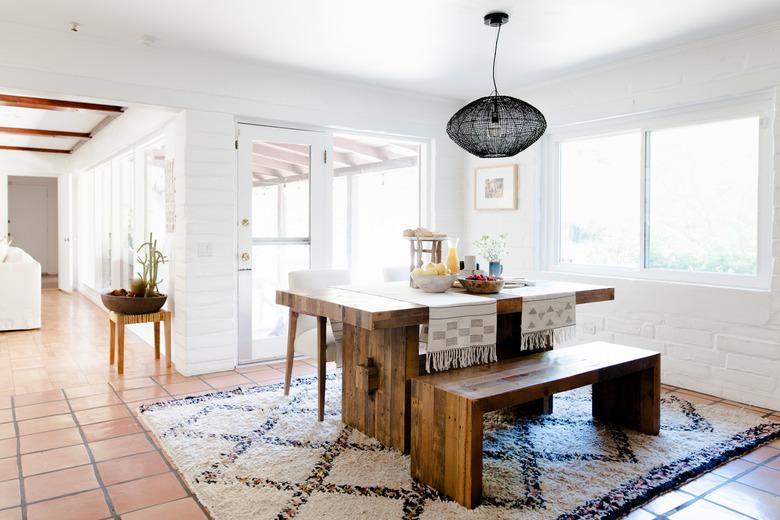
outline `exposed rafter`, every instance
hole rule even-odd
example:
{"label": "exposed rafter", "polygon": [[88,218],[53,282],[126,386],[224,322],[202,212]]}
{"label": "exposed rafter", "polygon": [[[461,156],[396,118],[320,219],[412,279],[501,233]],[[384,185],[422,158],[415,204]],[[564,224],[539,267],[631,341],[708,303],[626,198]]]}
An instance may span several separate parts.
{"label": "exposed rafter", "polygon": [[412,167],[418,165],[418,156],[414,156],[402,157],[379,162],[344,167],[334,169],[334,176],[342,176],[366,173],[379,172],[388,170]]}
{"label": "exposed rafter", "polygon": [[256,157],[269,158],[287,162],[308,168],[310,164],[310,159],[308,154],[301,154],[280,148],[264,143],[257,142],[253,144],[253,155]]}
{"label": "exposed rafter", "polygon": [[66,131],[48,130],[28,128],[4,127],[0,127],[0,133],[4,133],[22,135],[42,136],[51,137],[63,137],[84,139],[88,139],[92,136],[87,132],[76,132]]}
{"label": "exposed rafter", "polygon": [[295,164],[281,160],[267,157],[261,157],[255,156],[253,159],[253,166],[262,166],[279,170],[292,175],[309,174],[309,165],[303,166],[299,164]]}
{"label": "exposed rafter", "polygon": [[0,94],[0,105],[48,110],[88,110],[109,113],[121,113],[126,109],[121,106],[102,104],[79,102],[40,98]]}
{"label": "exposed rafter", "polygon": [[38,147],[12,146],[0,145],[0,150],[10,150],[19,151],[38,152],[49,153],[64,154],[68,154],[72,151],[68,149],[38,148]]}
{"label": "exposed rafter", "polygon": [[395,154],[382,147],[373,146],[362,142],[344,137],[338,136],[333,139],[334,148],[340,149],[339,151],[346,152],[365,157],[372,161],[379,161],[397,158],[401,154]]}
{"label": "exposed rafter", "polygon": [[78,140],[69,150],[40,146],[23,146],[1,145],[0,149],[33,152],[56,153],[71,153],[77,149],[115,118],[124,113],[125,107],[114,105],[81,102],[0,94],[0,107],[5,106],[27,109],[61,111],[92,111],[102,113],[103,117],[89,132],[15,127],[0,127],[0,134],[10,134],[22,136],[33,136],[43,138],[74,138]]}

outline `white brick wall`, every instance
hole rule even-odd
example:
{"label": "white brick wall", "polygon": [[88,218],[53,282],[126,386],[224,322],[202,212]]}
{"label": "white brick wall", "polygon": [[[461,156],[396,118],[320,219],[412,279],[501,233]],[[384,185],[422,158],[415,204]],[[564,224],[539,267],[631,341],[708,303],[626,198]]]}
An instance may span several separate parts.
{"label": "white brick wall", "polygon": [[[175,182],[176,186],[176,221],[174,267],[174,333],[173,360],[178,371],[186,376],[235,368],[237,353],[236,217],[235,166],[235,123],[233,115],[185,110],[177,117],[176,126]],[[198,257],[198,243],[211,243],[212,257]]]}
{"label": "white brick wall", "polygon": [[[774,278],[771,291],[755,291],[620,279],[556,275],[538,270],[536,253],[539,244],[540,198],[539,179],[544,173],[540,145],[535,145],[515,158],[521,169],[519,212],[484,213],[471,211],[473,169],[466,173],[466,244],[484,232],[506,231],[518,246],[512,249],[506,263],[512,274],[608,284],[616,286],[616,302],[579,306],[578,311],[578,342],[604,339],[662,352],[663,382],[761,406],[780,410],[780,222],[780,191],[766,185],[774,194],[773,242],[772,247]],[[774,92],[780,83],[780,25],[774,24],[619,62],[511,93],[539,107],[553,126],[729,98],[759,92]],[[780,118],[774,117],[774,149],[780,152]],[[780,187],[780,155],[774,155],[775,185]],[[489,161],[471,160],[470,167]],[[519,247],[530,242],[537,247]]]}

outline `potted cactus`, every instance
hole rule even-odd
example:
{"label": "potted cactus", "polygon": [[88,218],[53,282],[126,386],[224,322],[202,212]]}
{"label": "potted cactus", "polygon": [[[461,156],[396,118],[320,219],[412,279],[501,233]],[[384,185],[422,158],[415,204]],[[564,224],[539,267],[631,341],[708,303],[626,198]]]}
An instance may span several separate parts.
{"label": "potted cactus", "polygon": [[153,238],[154,234],[150,233],[149,240],[141,245],[137,250],[139,254],[138,259],[142,269],[137,278],[131,281],[129,290],[122,288],[101,295],[102,302],[109,310],[124,314],[145,314],[157,312],[161,309],[167,299],[167,295],[159,294],[158,285],[163,281],[158,279],[160,265],[167,263],[167,257],[157,249],[157,240]]}

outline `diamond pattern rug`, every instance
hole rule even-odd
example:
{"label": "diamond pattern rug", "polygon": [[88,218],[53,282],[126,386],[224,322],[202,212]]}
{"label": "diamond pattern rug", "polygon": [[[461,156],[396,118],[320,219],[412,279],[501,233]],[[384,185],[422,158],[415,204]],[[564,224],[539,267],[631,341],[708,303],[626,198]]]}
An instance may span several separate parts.
{"label": "diamond pattern rug", "polygon": [[554,415],[519,417],[499,412],[485,416],[483,505],[471,512],[410,478],[408,457],[340,423],[340,373],[328,375],[325,422],[316,421],[316,380],[309,378],[295,381],[289,397],[283,396],[280,384],[210,394],[143,406],[141,415],[202,503],[216,520],[263,519],[480,519],[612,518],[621,516],[660,493],[780,435],[780,424],[767,422],[755,415],[717,405],[695,405],[670,394],[662,399],[661,435],[654,437],[592,420],[590,388],[555,395]]}

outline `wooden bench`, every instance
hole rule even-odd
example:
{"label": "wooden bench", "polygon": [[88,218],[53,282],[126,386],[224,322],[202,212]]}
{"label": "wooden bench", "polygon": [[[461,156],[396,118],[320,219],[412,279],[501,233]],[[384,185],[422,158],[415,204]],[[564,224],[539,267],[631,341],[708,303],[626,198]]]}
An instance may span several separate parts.
{"label": "wooden bench", "polygon": [[602,342],[595,342],[475,367],[449,371],[418,377],[412,380],[411,474],[414,478],[436,489],[469,509],[480,504],[482,493],[482,471],[483,413],[512,407],[558,393],[593,384],[592,415],[604,421],[615,422],[647,434],[658,435],[660,423],[660,353]]}

